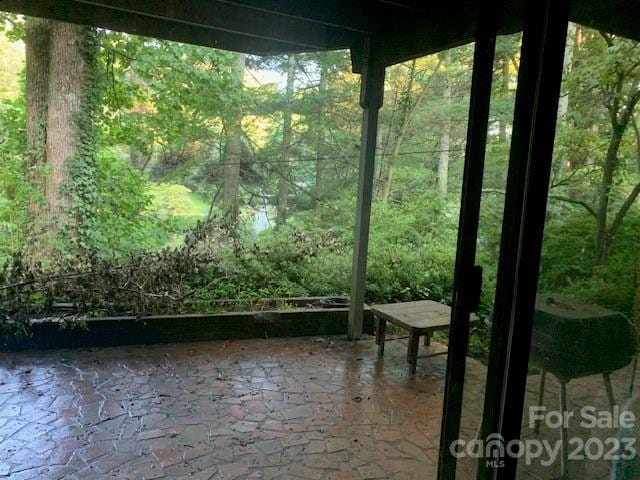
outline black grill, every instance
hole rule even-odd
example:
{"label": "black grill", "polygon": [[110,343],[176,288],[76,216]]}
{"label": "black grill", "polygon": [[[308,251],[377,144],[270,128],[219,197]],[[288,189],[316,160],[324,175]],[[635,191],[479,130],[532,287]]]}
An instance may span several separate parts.
{"label": "black grill", "polygon": [[531,363],[567,381],[574,378],[608,372],[612,372],[629,364],[636,352],[636,337],[634,328],[624,316],[616,312],[597,306],[584,303],[553,294],[541,294],[537,296],[531,351]]}

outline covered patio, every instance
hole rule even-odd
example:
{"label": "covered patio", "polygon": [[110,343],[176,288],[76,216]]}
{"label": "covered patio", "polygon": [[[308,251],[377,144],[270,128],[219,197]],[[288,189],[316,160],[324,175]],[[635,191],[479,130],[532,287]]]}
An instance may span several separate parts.
{"label": "covered patio", "polygon": [[444,356],[423,364],[418,377],[407,374],[403,345],[391,341],[386,358],[378,362],[374,341],[352,343],[341,337],[321,337],[198,343],[82,350],[63,350],[3,355],[0,364],[0,474],[12,478],[102,478],[297,479],[423,478],[435,475],[445,367]]}
{"label": "covered patio", "polygon": [[[407,373],[404,341],[390,341],[384,358],[379,358],[372,338],[355,343],[338,336],[236,341],[27,352],[0,355],[0,476],[15,479],[297,479],[417,479],[436,477],[446,364],[444,355],[420,361],[416,376]],[[461,439],[473,439],[479,425],[486,369],[481,363],[468,358]],[[598,377],[578,381],[570,387],[570,401],[575,407],[594,402],[594,390],[603,409],[607,400]],[[609,463],[590,461],[584,480],[609,479]],[[473,478],[477,464],[471,458],[459,461],[457,478]],[[613,375],[614,387],[619,393],[628,387],[629,372],[625,369]],[[525,479],[546,478],[551,470],[533,465],[526,467]],[[558,431],[544,428],[537,437],[526,424],[523,436],[556,440]],[[551,409],[557,398],[557,385],[547,381],[548,403]],[[527,405],[536,400],[536,379],[527,393]],[[597,430],[597,435],[609,435],[616,430]],[[430,349],[439,352],[443,347],[435,342]]]}

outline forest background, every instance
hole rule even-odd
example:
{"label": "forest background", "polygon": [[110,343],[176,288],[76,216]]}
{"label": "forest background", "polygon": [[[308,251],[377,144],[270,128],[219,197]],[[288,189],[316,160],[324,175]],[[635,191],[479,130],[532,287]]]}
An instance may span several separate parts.
{"label": "forest background", "polygon": [[[359,77],[351,73],[348,52],[323,52],[262,58],[44,20],[0,14],[0,263],[0,310],[5,321],[51,313],[58,304],[72,304],[76,312],[96,314],[209,311],[266,297],[348,295],[352,252],[361,111],[358,103]],[[640,118],[640,44],[573,24],[569,27],[539,290],[559,292],[636,316],[640,308]],[[450,302],[473,52],[472,44],[388,68],[379,128],[366,300],[375,303],[427,298]],[[520,35],[500,37],[497,44],[477,261],[484,267],[483,311],[488,312],[493,301],[513,108],[519,61]],[[487,338],[479,326],[471,348],[483,349]]]}

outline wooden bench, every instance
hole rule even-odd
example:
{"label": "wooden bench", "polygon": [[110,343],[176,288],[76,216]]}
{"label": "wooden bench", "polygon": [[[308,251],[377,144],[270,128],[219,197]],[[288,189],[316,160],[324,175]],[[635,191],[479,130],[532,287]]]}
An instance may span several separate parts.
{"label": "wooden bench", "polygon": [[[371,308],[374,318],[376,341],[379,356],[384,355],[385,334],[387,321],[408,331],[409,339],[407,358],[412,374],[416,369],[420,337],[424,336],[424,345],[429,346],[433,332],[449,329],[450,324],[451,310],[449,306],[433,301],[426,300],[422,301],[377,305]],[[423,358],[446,354],[446,351],[420,357]]]}

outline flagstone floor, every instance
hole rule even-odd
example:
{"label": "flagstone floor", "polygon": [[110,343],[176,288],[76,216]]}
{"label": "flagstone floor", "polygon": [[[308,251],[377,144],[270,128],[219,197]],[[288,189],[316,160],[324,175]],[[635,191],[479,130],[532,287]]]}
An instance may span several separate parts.
{"label": "flagstone floor", "polygon": [[[15,479],[278,479],[344,479],[435,479],[446,356],[420,360],[417,375],[410,375],[406,366],[406,346],[397,340],[388,343],[384,359],[378,359],[372,338],[355,343],[336,337],[207,342],[148,346],[0,353],[0,476]],[[462,437],[472,438],[479,422],[486,369],[478,362],[468,359]],[[458,478],[472,478],[474,462],[461,461]],[[430,349],[436,352],[444,347],[435,342]],[[554,387],[550,379],[550,398]]]}

